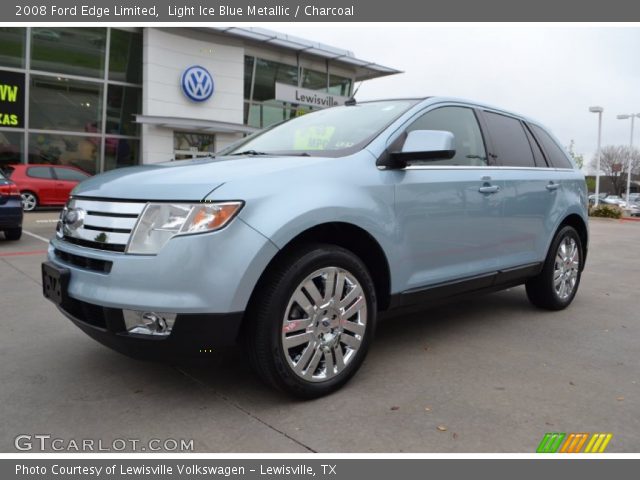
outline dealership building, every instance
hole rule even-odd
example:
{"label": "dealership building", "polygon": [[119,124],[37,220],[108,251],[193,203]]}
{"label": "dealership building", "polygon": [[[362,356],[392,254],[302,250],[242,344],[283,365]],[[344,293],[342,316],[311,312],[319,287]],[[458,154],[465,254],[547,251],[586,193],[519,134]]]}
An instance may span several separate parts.
{"label": "dealership building", "polygon": [[260,28],[17,28],[1,27],[0,32],[0,166],[12,163],[45,163],[74,165],[91,173],[132,165],[206,156],[259,129],[313,110],[343,103],[352,93],[356,82],[398,73],[394,69],[356,58],[350,51]]}

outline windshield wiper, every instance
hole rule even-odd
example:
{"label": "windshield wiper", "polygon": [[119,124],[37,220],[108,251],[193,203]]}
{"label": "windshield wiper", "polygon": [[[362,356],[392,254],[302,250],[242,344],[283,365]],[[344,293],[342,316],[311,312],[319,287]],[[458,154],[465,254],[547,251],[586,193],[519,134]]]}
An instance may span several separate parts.
{"label": "windshield wiper", "polygon": [[247,155],[255,156],[260,155],[267,155],[267,153],[265,152],[261,152],[254,150],[248,150],[244,151],[231,154],[232,156]]}

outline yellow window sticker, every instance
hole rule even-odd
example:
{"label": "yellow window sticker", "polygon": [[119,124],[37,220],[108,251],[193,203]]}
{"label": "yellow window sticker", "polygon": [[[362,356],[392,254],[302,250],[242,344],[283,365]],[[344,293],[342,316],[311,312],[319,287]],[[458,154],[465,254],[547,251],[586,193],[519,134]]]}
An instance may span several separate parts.
{"label": "yellow window sticker", "polygon": [[322,150],[326,149],[335,131],[335,126],[323,127],[313,126],[302,129],[296,130],[295,135],[295,142],[294,146],[295,150]]}

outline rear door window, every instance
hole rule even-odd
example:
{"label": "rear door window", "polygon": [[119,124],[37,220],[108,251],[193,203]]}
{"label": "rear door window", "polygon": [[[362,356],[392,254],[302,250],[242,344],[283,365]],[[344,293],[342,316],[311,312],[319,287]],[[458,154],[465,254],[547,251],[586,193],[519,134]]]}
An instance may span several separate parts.
{"label": "rear door window", "polygon": [[29,167],[26,172],[28,176],[32,178],[47,179],[53,179],[52,171],[50,167]]}
{"label": "rear door window", "polygon": [[505,166],[528,167],[535,167],[536,165],[531,147],[522,123],[519,119],[496,113],[484,111],[484,114],[489,132],[497,158],[498,165]]}
{"label": "rear door window", "polygon": [[540,142],[552,167],[557,168],[567,168],[572,169],[574,168],[564,151],[546,131],[536,125],[530,125],[534,134]]}

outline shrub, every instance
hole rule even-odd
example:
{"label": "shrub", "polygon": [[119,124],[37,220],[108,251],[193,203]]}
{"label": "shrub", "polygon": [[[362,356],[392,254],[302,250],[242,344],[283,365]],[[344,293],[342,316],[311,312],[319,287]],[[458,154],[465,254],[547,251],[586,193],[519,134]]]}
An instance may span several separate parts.
{"label": "shrub", "polygon": [[595,217],[609,218],[620,219],[623,213],[621,208],[615,205],[604,204],[600,204],[597,206],[593,206],[589,208],[589,215]]}

